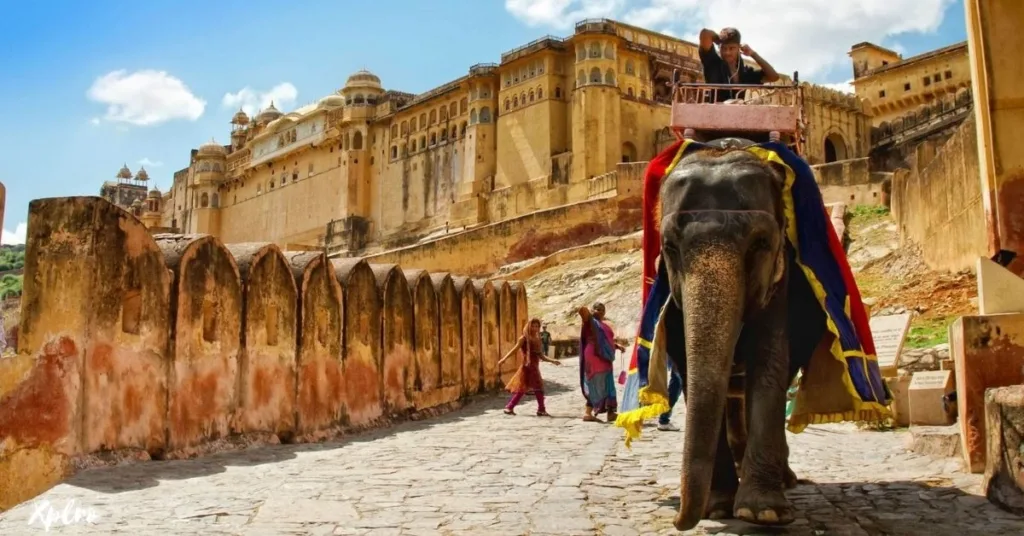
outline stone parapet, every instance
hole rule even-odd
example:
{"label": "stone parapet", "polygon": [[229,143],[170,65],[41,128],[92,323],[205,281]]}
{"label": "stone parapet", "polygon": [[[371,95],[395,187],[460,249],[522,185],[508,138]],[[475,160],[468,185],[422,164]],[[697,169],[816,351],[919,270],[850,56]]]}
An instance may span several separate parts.
{"label": "stone parapet", "polygon": [[499,372],[496,361],[514,346],[528,317],[527,290],[519,281],[479,282],[447,274],[368,263],[361,259],[328,260],[322,252],[289,252],[269,243],[225,245],[209,235],[151,235],[138,219],[99,197],[39,199],[30,203],[21,332],[17,356],[0,359],[0,512],[53,486],[81,467],[120,458],[165,459],[195,456],[227,445],[311,441],[457,406],[465,397],[500,386],[519,364],[511,359]]}

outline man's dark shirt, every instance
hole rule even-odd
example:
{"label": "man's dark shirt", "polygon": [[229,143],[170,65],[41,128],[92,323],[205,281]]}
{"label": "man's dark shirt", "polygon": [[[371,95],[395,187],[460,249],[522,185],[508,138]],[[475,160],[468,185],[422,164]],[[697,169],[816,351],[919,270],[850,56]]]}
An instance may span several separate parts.
{"label": "man's dark shirt", "polygon": [[[716,49],[713,45],[709,50],[699,49],[699,55],[702,63],[706,84],[728,84],[759,85],[763,84],[764,71],[746,65],[741,58],[737,82],[730,81],[730,70],[728,65],[720,56]],[[719,90],[716,94],[715,102],[722,102],[726,100],[737,98],[741,91],[729,90]]]}
{"label": "man's dark shirt", "polygon": [[550,332],[542,331],[540,334],[542,345],[542,350],[546,356],[547,355],[551,337]]}

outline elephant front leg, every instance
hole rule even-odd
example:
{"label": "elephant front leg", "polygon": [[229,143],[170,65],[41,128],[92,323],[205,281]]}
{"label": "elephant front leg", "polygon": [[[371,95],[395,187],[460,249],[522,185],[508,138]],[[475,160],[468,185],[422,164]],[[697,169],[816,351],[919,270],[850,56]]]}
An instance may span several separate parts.
{"label": "elephant front leg", "polygon": [[779,312],[770,307],[765,311],[760,324],[750,327],[756,330],[755,350],[747,356],[747,394],[745,402],[747,407],[748,443],[742,463],[740,484],[736,499],[734,513],[737,518],[752,523],[764,525],[784,525],[794,521],[793,510],[784,493],[788,468],[788,447],[785,434],[785,411],[789,355],[784,296],[777,296]]}

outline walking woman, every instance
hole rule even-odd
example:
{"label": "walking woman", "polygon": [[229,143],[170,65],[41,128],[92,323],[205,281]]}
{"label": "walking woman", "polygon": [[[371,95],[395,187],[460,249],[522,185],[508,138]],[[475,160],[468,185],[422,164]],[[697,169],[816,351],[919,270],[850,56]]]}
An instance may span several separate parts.
{"label": "walking woman", "polygon": [[615,342],[613,330],[605,320],[605,306],[600,302],[593,305],[593,312],[582,306],[578,312],[582,319],[580,354],[580,374],[581,388],[586,401],[584,421],[593,422],[598,420],[595,415],[607,413],[607,422],[614,422],[617,416],[617,407],[616,390],[613,377],[614,350],[625,351],[625,347]]}
{"label": "walking woman", "polygon": [[513,395],[503,411],[508,415],[515,415],[514,408],[528,392],[534,393],[537,399],[538,407],[537,416],[550,416],[546,411],[545,405],[543,381],[539,365],[542,360],[560,366],[561,362],[549,358],[543,353],[540,335],[541,323],[539,319],[533,318],[524,328],[523,334],[512,349],[498,362],[498,367],[518,351],[522,357],[522,363],[516,374],[509,381],[506,385],[506,389]]}

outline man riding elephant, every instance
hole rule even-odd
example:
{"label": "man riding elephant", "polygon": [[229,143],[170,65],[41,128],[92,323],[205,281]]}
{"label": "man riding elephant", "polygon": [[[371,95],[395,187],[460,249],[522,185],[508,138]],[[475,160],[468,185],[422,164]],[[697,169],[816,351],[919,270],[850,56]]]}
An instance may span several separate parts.
{"label": "man riding elephant", "polygon": [[[705,82],[709,84],[736,85],[758,85],[776,82],[780,77],[772,66],[746,44],[742,44],[740,32],[734,28],[725,28],[719,33],[705,28],[700,33],[699,54],[703,67]],[[715,92],[714,102],[721,102],[742,97],[743,90],[719,90]],[[742,62],[741,53],[755,60],[761,69],[754,68]],[[720,52],[716,52],[715,44],[719,45]]]}

